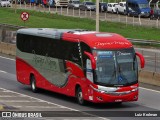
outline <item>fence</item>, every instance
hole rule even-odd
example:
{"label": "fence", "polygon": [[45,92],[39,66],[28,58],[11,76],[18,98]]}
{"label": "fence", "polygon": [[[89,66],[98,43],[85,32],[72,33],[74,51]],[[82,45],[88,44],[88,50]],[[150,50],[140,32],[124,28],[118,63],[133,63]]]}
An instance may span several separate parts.
{"label": "fence", "polygon": [[[96,17],[96,12],[94,11],[83,11],[79,9],[70,9],[62,7],[54,7],[54,8],[49,6],[47,9],[47,7],[39,6],[41,5],[37,6],[33,6],[30,4],[20,4],[16,5],[16,8],[14,4],[13,3],[12,8],[17,9],[23,9],[36,10],[42,12],[46,12],[58,14],[68,16],[78,17],[83,18],[88,18],[95,19]],[[104,12],[100,12],[99,15],[100,20],[104,21],[121,22],[126,24],[127,25],[129,24],[135,26],[142,26],[153,27],[160,28],[160,23],[158,19],[154,20],[150,20],[149,18],[141,18],[141,16],[137,17],[129,17],[126,15],[119,14],[115,14]]]}

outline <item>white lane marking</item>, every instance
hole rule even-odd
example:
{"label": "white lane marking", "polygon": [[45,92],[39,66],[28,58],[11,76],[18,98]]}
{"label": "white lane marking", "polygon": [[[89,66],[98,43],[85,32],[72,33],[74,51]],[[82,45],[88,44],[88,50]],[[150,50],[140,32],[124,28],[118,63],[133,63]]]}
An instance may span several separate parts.
{"label": "white lane marking", "polygon": [[5,102],[3,103],[10,102],[17,102],[15,103],[19,102],[23,102],[21,103],[28,102],[38,102],[39,103],[44,101],[33,101],[21,100],[0,100],[0,102]]}
{"label": "white lane marking", "polygon": [[22,108],[22,106],[18,106],[12,105],[12,107],[17,108]]}
{"label": "white lane marking", "polygon": [[139,88],[150,91],[160,93],[160,91],[155,90],[142,87],[139,87]]}
{"label": "white lane marking", "polygon": [[35,108],[59,108],[61,107],[49,106],[26,106],[24,107]]}
{"label": "white lane marking", "polygon": [[22,97],[23,98],[25,96],[17,96],[5,95],[1,96],[3,95],[0,95],[0,98],[13,97]]}
{"label": "white lane marking", "polygon": [[15,59],[8,58],[6,57],[0,56],[0,58],[6,59],[10,60],[15,61]]}
{"label": "white lane marking", "polygon": [[4,71],[0,70],[0,73],[6,73],[8,72]]}
{"label": "white lane marking", "polygon": [[43,100],[33,97],[26,95],[16,92],[4,89],[5,88],[0,88],[3,89],[5,91],[18,94],[23,96],[28,97],[32,99],[34,99],[45,102],[49,104],[55,105],[61,107],[66,108],[73,111],[78,111],[78,110],[70,108],[57,104],[53,103]]}
{"label": "white lane marking", "polygon": [[91,116],[99,118],[105,120],[110,120],[110,119],[98,116],[84,112],[71,108],[67,107],[54,103],[43,100],[42,100],[38,98],[33,97],[23,94],[9,90],[2,88],[0,88],[1,89],[8,92],[9,91],[12,93],[14,93],[24,96],[37,100],[48,103],[49,104],[55,105],[61,107],[59,108],[64,108],[68,109],[72,111],[78,111],[87,115],[91,115]]}

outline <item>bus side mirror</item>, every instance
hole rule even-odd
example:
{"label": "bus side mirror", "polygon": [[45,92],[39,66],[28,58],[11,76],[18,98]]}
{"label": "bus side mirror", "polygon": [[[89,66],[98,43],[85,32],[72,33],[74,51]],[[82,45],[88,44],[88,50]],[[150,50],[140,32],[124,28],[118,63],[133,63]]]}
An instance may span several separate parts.
{"label": "bus side mirror", "polygon": [[84,54],[88,56],[91,61],[92,70],[93,68],[95,71],[96,67],[96,61],[94,57],[91,53],[84,51]]}
{"label": "bus side mirror", "polygon": [[136,55],[139,57],[141,65],[141,68],[144,68],[145,63],[145,59],[144,59],[143,55],[137,52],[136,51]]}

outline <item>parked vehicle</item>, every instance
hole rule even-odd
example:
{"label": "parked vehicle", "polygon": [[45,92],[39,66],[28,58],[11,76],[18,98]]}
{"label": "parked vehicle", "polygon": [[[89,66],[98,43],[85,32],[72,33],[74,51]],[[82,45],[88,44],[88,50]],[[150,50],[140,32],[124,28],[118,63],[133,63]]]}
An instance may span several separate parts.
{"label": "parked vehicle", "polygon": [[150,15],[150,19],[160,19],[160,9],[153,9],[153,14]]}
{"label": "parked vehicle", "polygon": [[54,0],[55,4],[55,6],[60,7],[67,7],[68,5],[68,0]]}
{"label": "parked vehicle", "polygon": [[11,4],[9,0],[0,0],[0,7],[11,7]]}
{"label": "parked vehicle", "polygon": [[145,17],[149,17],[150,15],[150,10],[151,10],[149,6],[149,4],[147,0],[127,0],[126,3],[126,9],[128,16],[140,16],[138,15]]}
{"label": "parked vehicle", "polygon": [[78,0],[71,0],[68,2],[68,6],[69,10],[70,8],[74,9],[72,8],[77,9],[78,9],[80,4],[80,1]]}
{"label": "parked vehicle", "polygon": [[9,3],[15,4],[15,1],[16,1],[16,4],[23,4],[24,2],[29,3],[30,3],[30,0],[27,1],[27,0],[8,0],[11,2]]}
{"label": "parked vehicle", "polygon": [[116,12],[115,6],[119,4],[117,3],[108,3],[107,12],[117,13]]}
{"label": "parked vehicle", "polygon": [[54,0],[48,0],[47,7],[54,7],[55,3],[54,4]]}
{"label": "parked vehicle", "polygon": [[[23,4],[25,0],[17,0],[17,4]],[[11,1],[12,0],[10,0],[10,1]]]}
{"label": "parked vehicle", "polygon": [[116,12],[117,14],[122,13],[122,14],[126,14],[126,2],[119,2],[119,4],[115,6]]}
{"label": "parked vehicle", "polygon": [[100,2],[99,5],[99,10],[100,12],[104,12],[107,11],[107,3],[105,2]]}
{"label": "parked vehicle", "polygon": [[81,10],[85,10],[83,11],[88,10],[95,10],[96,8],[96,7],[95,3],[87,1],[88,2],[81,2],[83,3],[79,5],[79,9]]}

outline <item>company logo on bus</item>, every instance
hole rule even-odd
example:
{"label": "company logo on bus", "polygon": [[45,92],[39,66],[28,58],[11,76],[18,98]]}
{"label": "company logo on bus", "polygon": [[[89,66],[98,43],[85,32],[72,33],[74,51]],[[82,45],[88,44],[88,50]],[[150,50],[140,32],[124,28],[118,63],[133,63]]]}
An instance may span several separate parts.
{"label": "company logo on bus", "polygon": [[117,55],[120,56],[124,56],[131,55],[131,53],[124,52],[118,51],[117,50]]}
{"label": "company logo on bus", "polygon": [[96,41],[95,46],[100,46],[113,45],[129,45],[129,43],[127,42],[120,42],[115,41],[111,42],[97,42]]}

